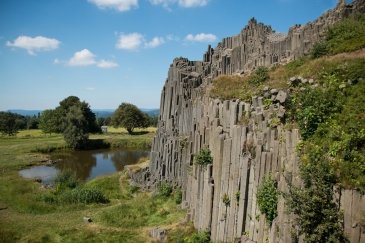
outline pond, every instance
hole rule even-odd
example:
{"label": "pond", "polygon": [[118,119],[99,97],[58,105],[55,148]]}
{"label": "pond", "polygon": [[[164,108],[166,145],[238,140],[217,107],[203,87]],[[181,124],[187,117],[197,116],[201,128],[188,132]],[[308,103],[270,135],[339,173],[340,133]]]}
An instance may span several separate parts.
{"label": "pond", "polygon": [[43,165],[39,166],[34,166],[30,168],[22,170],[18,173],[23,177],[31,179],[41,179],[43,183],[47,184],[52,183],[55,178],[60,171],[71,171],[75,173],[77,178],[84,181],[92,179],[96,177],[109,174],[123,170],[124,166],[137,163],[141,158],[149,156],[149,151],[139,150],[127,150],[102,150],[84,151],[60,152],[51,154],[51,160],[57,162],[52,165],[48,166]]}

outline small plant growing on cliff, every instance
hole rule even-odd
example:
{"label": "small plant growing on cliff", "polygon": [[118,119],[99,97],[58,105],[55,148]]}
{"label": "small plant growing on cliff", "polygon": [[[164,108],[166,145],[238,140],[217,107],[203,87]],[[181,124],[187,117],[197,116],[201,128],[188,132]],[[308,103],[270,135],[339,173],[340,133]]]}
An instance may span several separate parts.
{"label": "small plant growing on cliff", "polygon": [[239,204],[240,197],[240,193],[238,190],[235,194],[237,203],[238,206]]}
{"label": "small plant growing on cliff", "polygon": [[278,127],[280,124],[281,123],[280,118],[276,117],[272,117],[269,121],[269,126],[272,128]]}
{"label": "small plant growing on cliff", "polygon": [[225,193],[222,200],[223,200],[223,204],[224,203],[226,207],[230,206],[230,200],[229,196]]}
{"label": "small plant growing on cliff", "polygon": [[211,151],[207,148],[202,148],[199,153],[195,154],[194,158],[194,162],[198,165],[207,166],[205,165],[212,164],[213,160],[212,156],[211,155]]}
{"label": "small plant growing on cliff", "polygon": [[164,197],[169,197],[171,194],[173,190],[172,184],[171,186],[168,182],[163,182],[159,184],[158,189],[158,194]]}
{"label": "small plant growing on cliff", "polygon": [[185,147],[186,149],[188,145],[188,139],[186,136],[185,138],[181,138],[179,142],[180,148],[182,151]]}
{"label": "small plant growing on cliff", "polygon": [[270,224],[271,225],[273,220],[277,215],[278,192],[277,189],[276,182],[272,177],[270,173],[268,176],[265,176],[258,189],[257,196],[257,201],[260,211],[265,214],[266,218]]}

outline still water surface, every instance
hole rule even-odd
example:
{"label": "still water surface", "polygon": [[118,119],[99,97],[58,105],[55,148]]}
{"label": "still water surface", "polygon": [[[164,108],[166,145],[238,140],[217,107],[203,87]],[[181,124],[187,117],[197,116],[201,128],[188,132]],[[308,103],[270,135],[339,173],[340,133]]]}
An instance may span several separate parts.
{"label": "still water surface", "polygon": [[35,166],[28,169],[24,169],[19,172],[21,176],[32,179],[37,178],[41,178],[43,183],[51,183],[60,171],[67,171],[65,170],[73,171],[80,180],[89,180],[98,176],[110,174],[114,172],[123,170],[124,166],[137,163],[140,158],[149,156],[149,151],[139,150],[95,150],[93,151],[83,151],[65,152],[55,153],[51,155],[51,160],[58,162],[51,166]]}

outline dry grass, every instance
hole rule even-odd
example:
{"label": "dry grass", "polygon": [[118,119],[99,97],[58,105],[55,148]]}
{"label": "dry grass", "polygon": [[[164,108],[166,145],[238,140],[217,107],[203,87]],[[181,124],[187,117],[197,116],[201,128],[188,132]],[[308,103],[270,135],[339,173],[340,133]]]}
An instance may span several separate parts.
{"label": "dry grass", "polygon": [[301,76],[304,78],[312,78],[316,80],[320,80],[327,70],[333,70],[335,67],[348,61],[363,59],[365,58],[365,48],[357,51],[349,53],[343,53],[332,56],[327,56],[312,60],[308,58],[304,58],[291,62],[286,65],[282,65],[272,68],[269,72],[269,79],[260,85],[256,85],[249,82],[251,75],[242,76],[238,75],[228,76],[220,76],[213,80],[213,83],[209,93],[210,97],[226,100],[235,99],[239,99],[243,101],[249,101],[253,95],[262,95],[262,91],[265,86],[277,89],[285,89],[289,88],[289,79],[294,76]]}

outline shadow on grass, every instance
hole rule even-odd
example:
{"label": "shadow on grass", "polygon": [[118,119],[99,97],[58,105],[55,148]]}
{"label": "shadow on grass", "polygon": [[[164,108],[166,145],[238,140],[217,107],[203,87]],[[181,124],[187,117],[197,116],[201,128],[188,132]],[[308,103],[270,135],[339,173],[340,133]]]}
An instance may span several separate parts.
{"label": "shadow on grass", "polygon": [[130,135],[134,136],[137,135],[144,135],[150,133],[147,131],[135,131],[129,134]]}
{"label": "shadow on grass", "polygon": [[89,150],[102,149],[106,149],[111,147],[111,145],[110,143],[105,141],[102,139],[89,139],[87,143],[83,149],[84,150]]}

